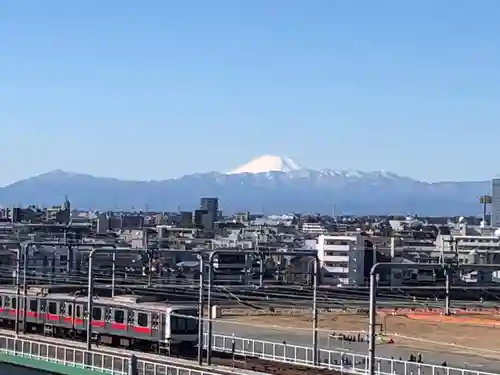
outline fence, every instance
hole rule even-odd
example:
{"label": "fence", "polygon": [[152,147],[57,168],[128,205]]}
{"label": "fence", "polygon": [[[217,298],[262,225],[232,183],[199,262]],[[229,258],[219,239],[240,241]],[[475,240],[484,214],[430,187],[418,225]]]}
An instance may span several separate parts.
{"label": "fence", "polygon": [[[283,362],[309,366],[313,366],[313,351],[312,347],[292,345],[291,344],[258,340],[250,339],[242,337],[214,334],[212,342],[214,351],[232,352],[234,346],[234,354],[261,358],[267,360]],[[376,358],[376,373],[380,375],[497,375],[497,374],[469,369],[464,369],[412,362],[390,358]],[[368,370],[368,359],[367,355],[337,350],[319,349],[319,360],[322,367],[354,374],[366,374]]]}
{"label": "fence", "polygon": [[[94,351],[89,352],[83,349],[30,340],[4,336],[0,336],[0,353],[6,355],[27,360],[27,367],[36,367],[28,364],[28,360],[35,360],[67,367],[64,373],[71,374],[71,368],[77,368],[116,375],[127,375],[129,371],[129,358],[125,356],[106,354]],[[234,347],[234,354],[256,357],[269,360],[311,366],[313,365],[313,351],[311,347],[274,342],[250,339],[242,337],[214,334],[213,341],[213,349],[218,351],[233,352]],[[376,365],[377,374],[382,375],[496,375],[497,374],[480,371],[404,361],[391,358],[377,358]],[[319,349],[318,354],[322,367],[359,375],[367,373],[367,356],[359,354],[337,350]],[[137,364],[137,375],[215,375],[218,373],[164,363],[138,359]]]}
{"label": "fence", "polygon": [[[74,370],[77,369],[113,375],[129,375],[130,358],[126,356],[108,354],[76,348],[24,339],[2,336],[0,334],[0,353],[18,359],[15,363],[29,367],[41,369],[48,371],[67,374],[82,373]],[[216,375],[218,373],[158,362],[137,359],[136,367],[138,375]],[[60,367],[34,364],[38,361],[45,364],[55,365]]]}

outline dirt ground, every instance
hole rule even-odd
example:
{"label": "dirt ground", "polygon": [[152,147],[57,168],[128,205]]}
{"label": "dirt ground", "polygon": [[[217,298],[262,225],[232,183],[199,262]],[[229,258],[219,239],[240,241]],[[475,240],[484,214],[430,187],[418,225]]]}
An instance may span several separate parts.
{"label": "dirt ground", "polygon": [[[460,354],[471,354],[483,357],[500,359],[500,326],[484,326],[484,320],[489,319],[499,321],[500,317],[492,315],[483,315],[460,316],[460,319],[480,319],[477,325],[457,322],[435,322],[417,319],[411,319],[406,316],[396,316],[381,314],[377,316],[377,333],[382,329],[395,341],[394,345],[429,351],[437,351]],[[368,315],[329,313],[319,317],[319,329],[329,333],[345,331],[368,331]],[[307,330],[312,324],[311,316],[281,316],[230,316],[222,318],[222,320],[236,320],[243,323],[255,326],[282,327],[300,327]]]}

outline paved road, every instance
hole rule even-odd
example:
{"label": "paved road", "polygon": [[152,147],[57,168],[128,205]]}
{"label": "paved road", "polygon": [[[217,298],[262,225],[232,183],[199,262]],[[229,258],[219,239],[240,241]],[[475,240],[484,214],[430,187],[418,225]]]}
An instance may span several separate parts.
{"label": "paved road", "polygon": [[[297,331],[289,330],[273,330],[250,326],[214,322],[213,327],[213,332],[229,335],[236,334],[234,335],[259,340],[281,342],[286,341],[287,344],[306,346],[312,346],[312,332],[308,332],[303,329],[308,327],[299,327],[302,329]],[[476,371],[499,373],[498,361],[490,360],[475,356],[467,356],[441,353],[420,351],[423,357],[423,361],[428,364],[441,365],[445,360],[450,367],[465,368]],[[319,346],[323,349],[329,349],[345,350],[354,353],[366,355],[368,351],[368,347],[367,343],[352,343],[333,340],[329,344],[328,335],[324,332],[320,332],[319,337]],[[410,350],[406,348],[399,347],[395,344],[378,345],[376,349],[376,356],[381,357],[408,360],[410,353],[417,354],[416,350]],[[390,373],[389,369],[382,369],[384,370]]]}

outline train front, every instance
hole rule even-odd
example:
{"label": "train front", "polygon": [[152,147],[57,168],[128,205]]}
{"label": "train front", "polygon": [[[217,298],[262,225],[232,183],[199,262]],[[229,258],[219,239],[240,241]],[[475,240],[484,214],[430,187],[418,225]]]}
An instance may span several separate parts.
{"label": "train front", "polygon": [[166,332],[170,345],[172,351],[179,352],[183,354],[188,354],[185,352],[195,352],[195,349],[198,344],[198,311],[197,307],[191,306],[173,306],[168,309],[167,327]]}

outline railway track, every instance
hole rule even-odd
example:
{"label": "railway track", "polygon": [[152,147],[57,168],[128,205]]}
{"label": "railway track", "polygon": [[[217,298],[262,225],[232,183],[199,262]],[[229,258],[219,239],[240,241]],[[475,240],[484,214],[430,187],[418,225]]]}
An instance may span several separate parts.
{"label": "railway track", "polygon": [[[245,371],[249,374],[277,374],[296,375],[317,374],[342,375],[339,371],[325,369],[320,367],[311,367],[298,365],[294,365],[281,362],[264,360],[259,358],[253,357],[234,355],[216,351],[212,351],[212,366],[193,364],[193,361],[197,359],[195,353],[191,354],[173,357],[162,356],[145,350],[138,351],[125,349],[113,346],[106,346],[100,345],[99,347],[93,346],[93,352],[105,355],[119,355],[127,357],[136,356],[138,360],[151,361],[165,365],[180,367],[202,373],[214,373],[220,375],[235,375],[235,369],[240,369]],[[85,350],[86,343],[33,334],[23,334],[18,336],[19,339],[25,339],[44,344],[58,345],[79,350]],[[5,329],[0,329],[0,334],[14,339],[17,336],[12,331]]]}

